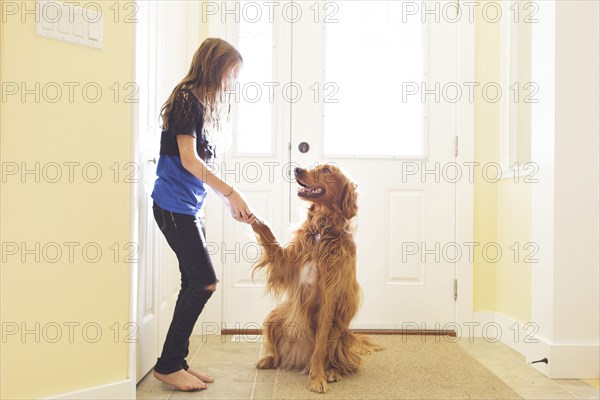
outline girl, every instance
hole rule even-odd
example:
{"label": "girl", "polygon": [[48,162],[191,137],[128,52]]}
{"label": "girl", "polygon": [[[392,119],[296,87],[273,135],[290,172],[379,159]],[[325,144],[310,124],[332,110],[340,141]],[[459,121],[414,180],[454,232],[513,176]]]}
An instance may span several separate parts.
{"label": "girl", "polygon": [[218,281],[206,247],[203,207],[207,192],[205,184],[210,186],[228,206],[234,219],[251,224],[255,218],[243,196],[211,172],[208,166],[215,156],[215,148],[212,140],[213,134],[221,129],[223,110],[229,116],[230,106],[225,99],[225,92],[233,87],[243,62],[241,55],[233,46],[221,39],[209,38],[203,42],[194,55],[188,74],[175,88],[161,109],[162,131],[157,176],[152,194],[154,218],[170,246],[177,255],[181,277],[181,287],[161,355],[158,359],[153,372],[157,379],[184,391],[203,389],[215,379],[189,367],[184,358],[188,355],[189,338],[202,309],[215,290]]}

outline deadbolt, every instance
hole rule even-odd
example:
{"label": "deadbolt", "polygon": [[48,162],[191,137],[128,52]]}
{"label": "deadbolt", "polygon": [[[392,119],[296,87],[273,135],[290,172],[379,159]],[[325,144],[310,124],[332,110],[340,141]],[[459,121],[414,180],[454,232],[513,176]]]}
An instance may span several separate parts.
{"label": "deadbolt", "polygon": [[310,147],[308,143],[306,142],[301,142],[298,146],[299,151],[302,153],[307,153],[309,151]]}

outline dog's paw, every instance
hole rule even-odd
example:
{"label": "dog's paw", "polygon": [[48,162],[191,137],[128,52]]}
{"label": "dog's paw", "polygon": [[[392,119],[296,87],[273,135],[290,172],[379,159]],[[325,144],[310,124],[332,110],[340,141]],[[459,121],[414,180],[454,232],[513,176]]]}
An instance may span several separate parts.
{"label": "dog's paw", "polygon": [[252,224],[250,225],[253,227],[258,227],[264,225],[265,225],[265,223],[260,217],[255,215],[256,217]]}
{"label": "dog's paw", "polygon": [[271,369],[275,368],[275,364],[274,357],[272,356],[268,356],[258,361],[257,365],[256,363],[256,368],[261,369]]}
{"label": "dog's paw", "polygon": [[329,369],[326,374],[327,380],[329,383],[338,381],[342,379],[341,375],[339,371],[335,369]]}
{"label": "dog's paw", "polygon": [[326,380],[322,377],[315,377],[311,379],[310,389],[312,392],[321,393],[326,393],[328,389],[328,386]]}
{"label": "dog's paw", "polygon": [[270,230],[269,226],[265,221],[260,219],[257,217],[253,223],[251,225],[252,229],[256,232],[259,233],[263,232],[267,232]]}

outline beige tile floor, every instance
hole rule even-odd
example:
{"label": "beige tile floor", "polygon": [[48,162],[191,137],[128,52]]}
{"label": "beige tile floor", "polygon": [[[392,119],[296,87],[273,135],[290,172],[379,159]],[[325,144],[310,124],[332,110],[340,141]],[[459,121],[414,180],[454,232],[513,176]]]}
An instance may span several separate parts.
{"label": "beige tile floor", "polygon": [[[174,390],[169,386],[157,381],[150,373],[141,380],[137,387],[137,399],[193,399],[266,400],[272,398],[275,380],[275,370],[257,370],[253,365],[261,356],[262,349],[260,337],[246,336],[193,336],[190,341],[190,356],[188,362],[191,366],[203,372],[208,372],[216,378],[206,391],[184,392]],[[458,342],[464,349],[527,400],[542,399],[566,400],[571,399],[600,399],[600,384],[598,380],[552,380],[528,366],[522,356],[502,343],[491,343],[482,339],[476,339],[471,343],[466,340]]]}

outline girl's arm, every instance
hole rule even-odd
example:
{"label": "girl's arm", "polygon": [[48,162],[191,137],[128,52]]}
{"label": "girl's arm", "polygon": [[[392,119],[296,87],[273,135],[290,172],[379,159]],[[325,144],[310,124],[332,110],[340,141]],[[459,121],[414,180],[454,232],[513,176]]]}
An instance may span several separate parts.
{"label": "girl's arm", "polygon": [[182,134],[176,135],[181,161],[184,168],[203,182],[207,184],[225,199],[229,201],[230,210],[234,219],[243,222],[252,223],[255,218],[246,202],[238,192],[233,189],[234,188],[223,181],[211,171],[203,160],[198,157],[196,150],[196,138],[190,135]]}

